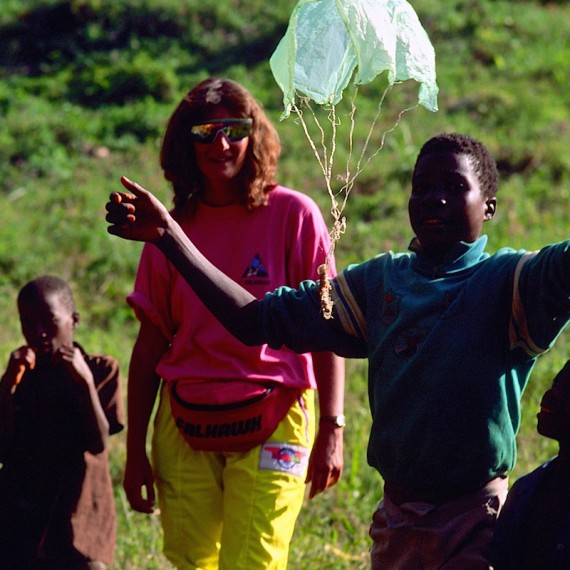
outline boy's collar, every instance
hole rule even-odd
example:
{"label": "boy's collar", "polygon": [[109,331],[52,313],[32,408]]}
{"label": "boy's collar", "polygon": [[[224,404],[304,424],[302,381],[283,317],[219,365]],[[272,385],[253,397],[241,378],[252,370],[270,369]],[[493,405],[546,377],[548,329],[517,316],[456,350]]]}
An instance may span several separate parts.
{"label": "boy's collar", "polygon": [[415,236],[412,240],[409,246],[409,250],[416,253],[415,269],[423,273],[433,274],[434,270],[440,273],[451,273],[462,270],[472,265],[480,259],[484,252],[487,242],[487,235],[481,235],[478,239],[473,242],[458,242],[445,256],[441,261],[435,261],[423,252],[419,241]]}

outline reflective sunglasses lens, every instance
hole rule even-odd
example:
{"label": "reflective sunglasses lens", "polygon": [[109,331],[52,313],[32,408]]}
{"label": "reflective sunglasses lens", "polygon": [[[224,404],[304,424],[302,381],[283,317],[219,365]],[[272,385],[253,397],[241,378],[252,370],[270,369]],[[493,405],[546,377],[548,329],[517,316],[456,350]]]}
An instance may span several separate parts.
{"label": "reflective sunglasses lens", "polygon": [[221,127],[220,124],[216,124],[208,123],[209,124],[195,125],[191,127],[191,132],[192,138],[197,141],[206,143],[213,142],[215,138]]}
{"label": "reflective sunglasses lens", "polygon": [[250,135],[251,134],[252,126],[251,124],[232,124],[224,128],[223,131],[227,138],[232,142],[238,141]]}
{"label": "reflective sunglasses lens", "polygon": [[221,130],[230,142],[235,142],[244,138],[251,134],[252,126],[252,119],[234,119],[232,120],[222,121],[206,123],[192,126],[190,131],[192,138],[198,142],[205,143],[212,143],[216,138]]}

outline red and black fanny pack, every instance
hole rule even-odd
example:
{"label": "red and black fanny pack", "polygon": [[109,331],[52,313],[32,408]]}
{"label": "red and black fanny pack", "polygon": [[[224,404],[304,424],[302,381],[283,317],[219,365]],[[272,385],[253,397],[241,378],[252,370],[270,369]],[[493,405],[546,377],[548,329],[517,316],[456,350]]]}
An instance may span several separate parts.
{"label": "red and black fanny pack", "polygon": [[275,430],[301,392],[300,388],[290,388],[278,383],[259,383],[248,381],[209,381],[203,382],[176,381],[168,383],[171,411],[178,430],[192,448],[198,450],[225,452],[240,452],[247,451],[265,442]]}

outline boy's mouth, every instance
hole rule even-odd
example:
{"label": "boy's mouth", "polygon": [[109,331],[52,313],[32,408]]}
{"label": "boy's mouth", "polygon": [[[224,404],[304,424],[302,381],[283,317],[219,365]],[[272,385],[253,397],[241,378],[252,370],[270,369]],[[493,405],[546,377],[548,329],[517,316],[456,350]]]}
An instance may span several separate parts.
{"label": "boy's mouth", "polygon": [[38,354],[42,354],[44,355],[51,354],[52,350],[52,346],[51,343],[45,342],[44,343],[40,343],[34,346],[33,348],[37,355]]}
{"label": "boy's mouth", "polygon": [[422,226],[429,228],[431,228],[440,227],[445,225],[445,221],[441,218],[433,217],[429,217],[431,218],[427,218],[422,222]]}
{"label": "boy's mouth", "polygon": [[549,416],[556,413],[556,406],[547,402],[548,403],[541,402],[539,410],[537,417],[544,417]]}

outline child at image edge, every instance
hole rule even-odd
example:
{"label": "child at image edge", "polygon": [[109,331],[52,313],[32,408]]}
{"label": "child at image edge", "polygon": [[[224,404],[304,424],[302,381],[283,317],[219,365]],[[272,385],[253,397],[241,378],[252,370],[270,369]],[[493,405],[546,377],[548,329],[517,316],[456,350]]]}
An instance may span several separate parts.
{"label": "child at image edge", "polygon": [[559,453],[535,469],[518,479],[511,488],[506,502],[500,514],[490,549],[490,555],[494,570],[568,570],[570,566],[570,380],[570,359],[555,377],[551,387],[544,393],[537,416],[537,430],[540,435],[558,441]]}
{"label": "child at image edge", "polygon": [[109,471],[107,437],[122,430],[124,418],[118,362],[110,356],[87,354],[72,338],[78,319],[71,289],[65,281],[53,276],[42,276],[26,284],[20,291],[17,301],[23,335],[28,343],[12,352],[0,385],[0,506],[0,567],[4,570],[48,569],[67,570],[102,570],[112,563],[116,537],[116,523],[112,483]]}
{"label": "child at image edge", "polygon": [[318,282],[303,282],[297,290],[284,287],[258,301],[208,263],[156,198],[129,179],[121,179],[129,193],[113,193],[107,205],[109,232],[124,238],[152,242],[167,256],[212,312],[237,338],[250,345],[266,343],[275,348],[287,346],[299,352],[325,350],[347,357],[368,357],[370,406],[373,420],[368,449],[368,461],[384,478],[384,497],[374,514],[370,531],[372,568],[453,568],[470,569],[491,567],[483,554],[492,536],[495,520],[507,494],[507,474],[516,461],[516,435],[520,422],[520,399],[539,354],[549,349],[570,318],[570,241],[552,244],[535,253],[504,248],[491,255],[485,251],[487,237],[481,234],[483,224],[496,214],[497,168],[484,145],[466,135],[444,134],[430,139],[421,149],[414,168],[409,206],[410,223],[415,235],[406,253],[386,253],[348,268],[332,280],[333,319],[321,317]]}

